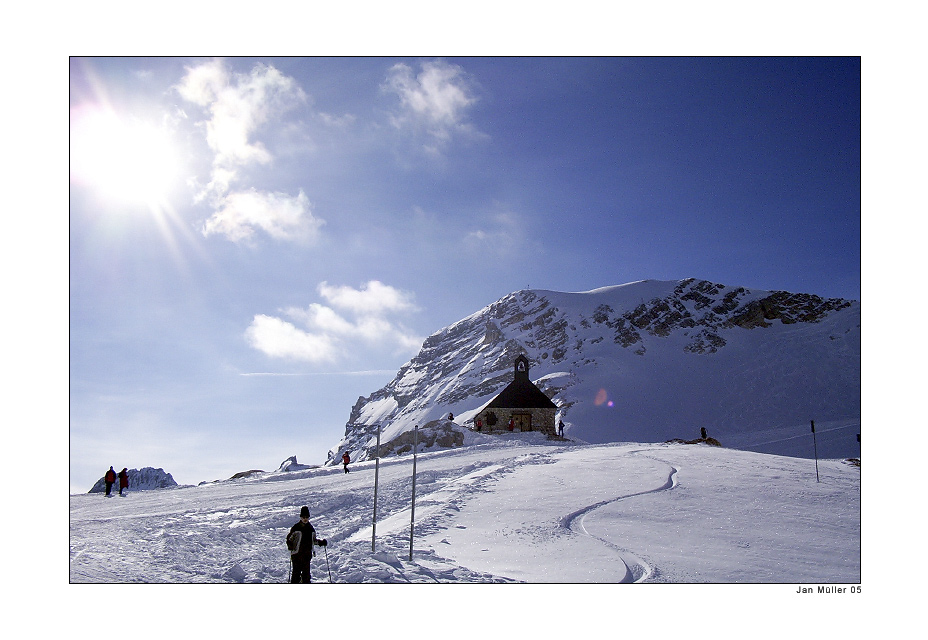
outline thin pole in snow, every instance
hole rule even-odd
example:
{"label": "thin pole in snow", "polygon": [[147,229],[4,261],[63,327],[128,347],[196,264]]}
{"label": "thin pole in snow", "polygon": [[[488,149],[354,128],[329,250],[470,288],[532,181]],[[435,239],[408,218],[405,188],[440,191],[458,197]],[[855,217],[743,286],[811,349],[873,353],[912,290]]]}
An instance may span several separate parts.
{"label": "thin pole in snow", "polygon": [[813,435],[814,451],[815,458],[816,472],[817,482],[820,482],[818,465],[817,452],[817,446],[816,435],[814,421],[813,419],[811,422],[811,430]]}
{"label": "thin pole in snow", "polygon": [[416,425],[414,435],[414,452],[412,476],[412,491],[411,514],[409,560],[411,562],[413,558],[414,521],[415,509],[416,468],[418,439],[418,425]]}
{"label": "thin pole in snow", "polygon": [[374,493],[373,516],[372,539],[372,552],[375,551],[376,530],[377,510],[377,499],[379,475],[379,460],[381,433],[381,427],[378,423],[377,439],[375,465],[375,480]]}

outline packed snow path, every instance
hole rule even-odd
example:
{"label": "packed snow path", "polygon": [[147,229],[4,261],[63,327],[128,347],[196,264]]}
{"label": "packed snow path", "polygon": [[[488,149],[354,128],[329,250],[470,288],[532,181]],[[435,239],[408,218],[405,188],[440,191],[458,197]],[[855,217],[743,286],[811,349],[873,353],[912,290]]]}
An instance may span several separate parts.
{"label": "packed snow path", "polygon": [[359,582],[838,582],[860,582],[860,469],[837,460],[819,461],[821,482],[816,482],[813,461],[693,445],[564,445],[529,439],[527,434],[493,444],[419,455],[417,465],[414,552],[409,562],[411,456],[380,460],[375,550],[372,545],[374,461],[353,465],[346,475],[340,466],[166,490],[133,493],[124,498],[95,495],[70,496],[70,581],[75,582],[285,582],[290,568],[283,540],[303,504],[310,506],[313,524],[330,545],[313,560],[314,581]]}

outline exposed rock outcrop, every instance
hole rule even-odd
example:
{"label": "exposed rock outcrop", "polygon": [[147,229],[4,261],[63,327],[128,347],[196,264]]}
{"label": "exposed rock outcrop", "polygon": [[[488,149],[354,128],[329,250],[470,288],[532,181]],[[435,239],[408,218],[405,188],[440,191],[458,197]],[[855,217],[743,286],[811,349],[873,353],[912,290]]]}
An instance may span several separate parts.
{"label": "exposed rock outcrop", "polygon": [[812,414],[823,420],[860,415],[860,303],[802,293],[751,290],[694,279],[677,281],[644,281],[581,293],[527,290],[512,293],[428,337],[420,350],[385,387],[358,399],[351,411],[342,440],[330,450],[326,464],[337,464],[346,449],[357,462],[371,457],[379,424],[382,428],[382,448],[412,429],[453,412],[459,424],[470,426],[475,415],[511,381],[511,365],[520,354],[529,358],[535,383],[558,406],[558,419],[567,423],[573,436],[586,441],[663,441],[691,420],[729,433],[792,420],[803,422]]}

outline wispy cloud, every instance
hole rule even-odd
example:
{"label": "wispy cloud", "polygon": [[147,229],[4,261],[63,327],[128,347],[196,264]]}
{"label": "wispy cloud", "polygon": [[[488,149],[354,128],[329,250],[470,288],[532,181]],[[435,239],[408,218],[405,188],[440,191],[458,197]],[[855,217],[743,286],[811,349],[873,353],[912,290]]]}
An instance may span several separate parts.
{"label": "wispy cloud", "polygon": [[400,102],[399,108],[392,114],[392,124],[398,128],[424,133],[431,139],[427,147],[434,150],[448,142],[455,135],[474,137],[483,136],[469,120],[469,109],[478,101],[474,83],[460,66],[438,61],[423,62],[418,75],[408,64],[400,63],[392,66],[381,89],[397,96]]}
{"label": "wispy cloud", "polygon": [[307,101],[307,97],[294,79],[286,76],[273,67],[259,63],[247,74],[229,72],[220,59],[187,69],[187,74],[178,87],[179,94],[187,100],[207,110],[211,117],[205,122],[207,144],[215,153],[214,166],[232,168],[254,163],[269,163],[273,157],[260,141],[253,140],[254,134],[271,118]]}
{"label": "wispy cloud", "polygon": [[245,377],[295,377],[318,376],[333,376],[337,375],[352,376],[382,376],[395,374],[396,370],[391,369],[387,370],[369,370],[347,371],[328,371],[306,372],[293,373],[281,372],[243,372],[238,375]]}
{"label": "wispy cloud", "polygon": [[410,353],[421,346],[423,338],[416,335],[395,317],[405,316],[418,310],[413,301],[413,295],[377,281],[370,281],[359,289],[344,286],[334,287],[324,282],[317,287],[320,294],[331,306],[313,302],[305,308],[289,307],[278,311],[286,319],[260,314],[255,316],[245,335],[246,341],[253,347],[271,357],[316,363],[332,362],[349,357],[359,344],[374,350],[384,350],[393,353]]}
{"label": "wispy cloud", "polygon": [[275,159],[264,143],[257,138],[258,133],[271,126],[282,126],[275,119],[289,110],[308,102],[308,97],[293,78],[286,76],[272,66],[257,63],[248,74],[230,72],[222,60],[214,60],[187,69],[186,74],[176,88],[182,99],[203,109],[207,117],[199,124],[204,128],[207,145],[213,154],[210,181],[198,191],[198,200],[209,200],[215,211],[202,228],[204,235],[220,234],[235,242],[251,239],[258,229],[276,240],[313,241],[323,221],[314,216],[305,194],[301,190],[297,195],[260,191],[253,185],[241,185],[244,169],[254,165],[270,165]]}
{"label": "wispy cloud", "polygon": [[301,189],[296,197],[280,192],[271,193],[252,190],[229,193],[220,200],[218,209],[210,219],[204,224],[203,231],[205,235],[220,233],[234,241],[244,240],[253,237],[255,229],[260,229],[273,238],[280,240],[291,240],[310,241],[315,239],[324,221],[313,216],[311,210],[309,201]]}
{"label": "wispy cloud", "polygon": [[509,210],[501,210],[489,214],[481,226],[466,233],[462,241],[467,252],[478,252],[504,257],[510,254],[513,246],[518,246],[527,251],[536,249],[537,241],[532,240],[524,231],[529,225],[524,216]]}

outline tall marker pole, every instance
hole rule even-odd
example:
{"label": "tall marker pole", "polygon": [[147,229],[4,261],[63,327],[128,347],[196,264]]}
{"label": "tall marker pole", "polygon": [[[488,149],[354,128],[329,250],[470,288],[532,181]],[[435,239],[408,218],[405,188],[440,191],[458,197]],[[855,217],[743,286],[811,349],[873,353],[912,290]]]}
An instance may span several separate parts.
{"label": "tall marker pole", "polygon": [[411,514],[409,560],[411,562],[413,558],[414,521],[415,507],[416,470],[418,435],[418,425],[416,425],[414,435],[414,452],[412,476],[412,491]]}
{"label": "tall marker pole", "polygon": [[817,482],[820,482],[819,475],[818,463],[817,454],[817,442],[816,440],[814,420],[811,420],[811,429],[813,436],[815,458],[816,472]]}
{"label": "tall marker pole", "polygon": [[375,551],[376,530],[377,512],[377,500],[379,476],[379,460],[381,433],[381,426],[378,424],[375,466],[375,480],[374,493],[373,516],[372,539],[372,552]]}

